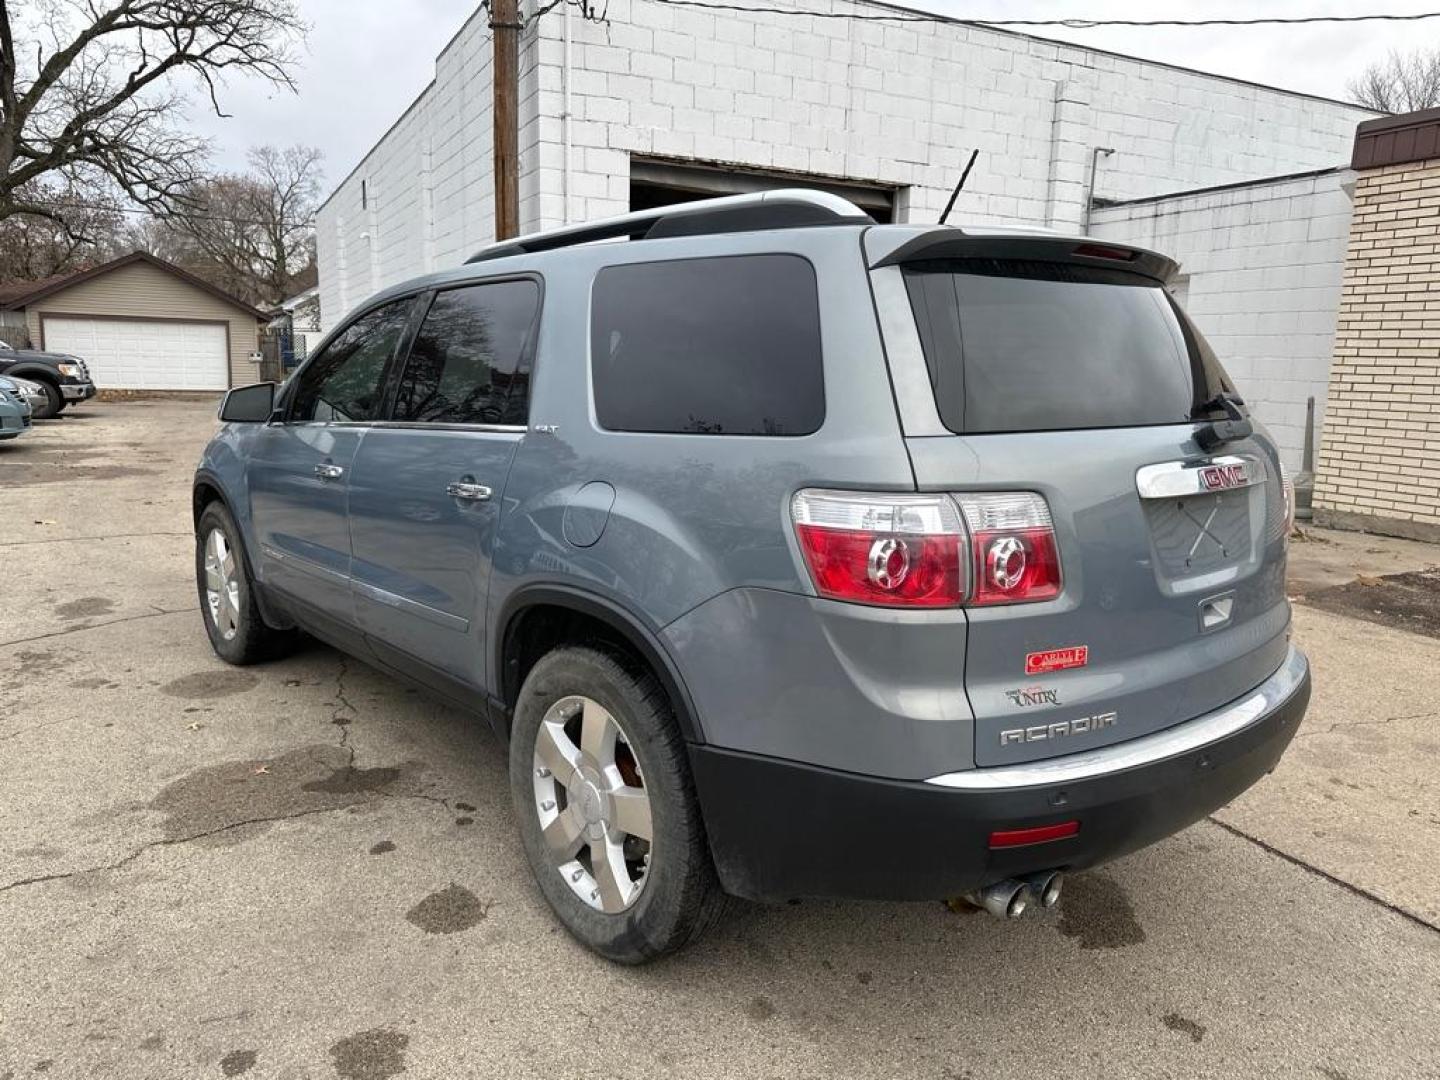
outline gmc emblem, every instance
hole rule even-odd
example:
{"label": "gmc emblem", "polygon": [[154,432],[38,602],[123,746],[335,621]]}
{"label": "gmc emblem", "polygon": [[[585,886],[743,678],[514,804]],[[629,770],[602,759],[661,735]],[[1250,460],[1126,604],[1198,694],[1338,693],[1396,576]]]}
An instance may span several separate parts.
{"label": "gmc emblem", "polygon": [[1203,466],[1200,470],[1201,480],[1207,490],[1215,491],[1247,486],[1248,476],[1245,466],[1241,464]]}

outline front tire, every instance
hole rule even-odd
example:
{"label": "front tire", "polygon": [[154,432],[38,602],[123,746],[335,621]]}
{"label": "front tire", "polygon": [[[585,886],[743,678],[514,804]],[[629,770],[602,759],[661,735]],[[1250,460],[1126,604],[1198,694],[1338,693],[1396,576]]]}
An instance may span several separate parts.
{"label": "front tire", "polygon": [[684,746],[664,691],[650,673],[633,671],[612,656],[591,648],[563,647],[544,655],[529,672],[518,697],[510,743],[511,786],[523,847],[541,892],[568,931],[589,949],[619,963],[638,964],[676,950],[698,937],[723,912],[724,900],[712,865]]}
{"label": "front tire", "polygon": [[47,381],[38,380],[44,391],[47,399],[46,404],[33,411],[33,418],[42,420],[55,418],[62,412],[66,404],[65,400],[58,386]]}
{"label": "front tire", "polygon": [[264,622],[256,600],[238,529],[225,506],[217,501],[207,505],[200,515],[196,531],[196,576],[202,616],[208,637],[217,656],[232,665],[247,665],[280,655],[293,643],[294,632],[272,628]]}

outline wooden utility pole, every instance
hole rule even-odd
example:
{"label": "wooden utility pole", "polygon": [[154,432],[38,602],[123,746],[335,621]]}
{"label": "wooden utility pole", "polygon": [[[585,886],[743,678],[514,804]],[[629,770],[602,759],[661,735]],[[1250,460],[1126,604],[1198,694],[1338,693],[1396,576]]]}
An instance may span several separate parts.
{"label": "wooden utility pole", "polygon": [[496,240],[505,240],[517,236],[519,229],[518,168],[518,43],[521,26],[517,0],[491,0],[491,23],[493,46],[493,156]]}

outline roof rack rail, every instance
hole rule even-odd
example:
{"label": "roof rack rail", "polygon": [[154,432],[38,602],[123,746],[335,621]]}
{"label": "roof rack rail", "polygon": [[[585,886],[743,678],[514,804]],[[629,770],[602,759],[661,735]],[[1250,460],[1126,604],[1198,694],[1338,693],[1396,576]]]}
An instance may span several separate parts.
{"label": "roof rack rail", "polygon": [[465,261],[469,264],[616,238],[642,239],[852,223],[874,223],[869,215],[849,201],[837,195],[809,189],[791,188],[707,199],[627,214],[591,223],[548,230],[488,245]]}

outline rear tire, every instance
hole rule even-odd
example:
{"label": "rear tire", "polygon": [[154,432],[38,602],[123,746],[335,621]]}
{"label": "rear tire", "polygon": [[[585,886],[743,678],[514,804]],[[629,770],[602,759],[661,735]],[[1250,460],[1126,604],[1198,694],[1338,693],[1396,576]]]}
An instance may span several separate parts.
{"label": "rear tire", "polygon": [[33,411],[33,419],[51,419],[57,417],[63,410],[66,403],[58,386],[48,381],[40,380],[40,384],[44,390],[47,400],[46,404]]}
{"label": "rear tire", "polygon": [[223,503],[215,501],[208,504],[201,513],[196,530],[196,574],[201,611],[208,637],[217,656],[228,663],[241,666],[277,657],[293,648],[295,631],[274,629],[264,622],[255,595],[238,528]]}
{"label": "rear tire", "polygon": [[520,692],[510,739],[510,782],[523,846],[539,888],[566,929],[583,945],[604,957],[625,964],[639,964],[680,949],[720,918],[726,904],[710,856],[685,749],[664,690],[649,672],[636,671],[597,649],[571,646],[553,650],[533,665]]}

